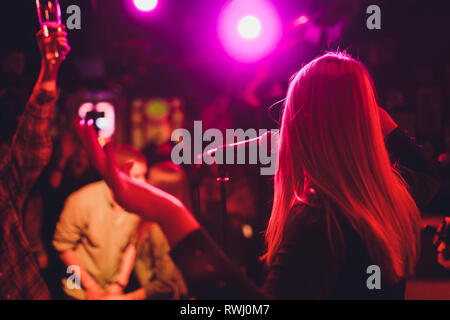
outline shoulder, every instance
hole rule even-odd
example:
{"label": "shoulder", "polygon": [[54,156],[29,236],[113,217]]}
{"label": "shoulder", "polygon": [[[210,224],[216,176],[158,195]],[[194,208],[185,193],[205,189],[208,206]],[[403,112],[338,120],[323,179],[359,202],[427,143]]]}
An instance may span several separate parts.
{"label": "shoulder", "polygon": [[99,181],[87,185],[83,187],[69,195],[68,199],[72,200],[81,201],[84,199],[91,198],[96,199],[98,196],[106,194],[108,188],[105,182],[103,181]]}
{"label": "shoulder", "polygon": [[91,183],[70,194],[65,202],[65,208],[66,210],[71,208],[76,209],[84,208],[86,209],[98,205],[100,200],[101,201],[104,199],[108,199],[108,188],[105,182],[101,181],[99,182]]}
{"label": "shoulder", "polygon": [[323,205],[313,204],[298,204],[292,207],[286,220],[286,228],[295,228],[298,230],[307,230],[331,232],[335,231],[337,229],[341,229],[345,230],[350,229],[354,232],[353,228],[347,218],[338,207],[332,204],[332,210],[328,211]]}
{"label": "shoulder", "polygon": [[325,223],[326,225],[326,215],[327,213],[324,207],[320,206],[316,206],[305,204],[297,204],[290,209],[288,216],[286,220],[286,231],[289,231],[290,229],[301,230],[307,231],[308,229],[315,230],[322,228]]}
{"label": "shoulder", "polygon": [[339,251],[344,250],[346,239],[354,240],[358,238],[347,219],[340,211],[336,209],[332,212],[328,212],[324,206],[300,204],[291,208],[284,229],[284,244],[289,246],[293,245],[297,247],[302,247],[318,249],[326,251]]}
{"label": "shoulder", "polygon": [[296,255],[306,256],[316,255],[318,251],[324,252],[329,250],[329,240],[326,215],[326,210],[322,207],[318,207],[304,204],[293,206],[290,211],[285,223],[283,234],[283,238],[280,249],[286,253],[290,252]]}

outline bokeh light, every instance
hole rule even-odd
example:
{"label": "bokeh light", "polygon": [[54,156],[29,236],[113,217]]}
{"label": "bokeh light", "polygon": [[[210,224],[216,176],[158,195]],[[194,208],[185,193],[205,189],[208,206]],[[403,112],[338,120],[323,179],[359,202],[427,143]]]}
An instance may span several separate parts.
{"label": "bokeh light", "polygon": [[219,17],[218,34],[224,48],[228,54],[238,61],[248,63],[257,61],[265,57],[275,49],[281,37],[281,20],[276,9],[269,0],[232,0],[223,9]]}
{"label": "bokeh light", "polygon": [[157,7],[158,3],[158,0],[133,0],[136,7],[138,9],[141,11],[148,12],[153,10]]}
{"label": "bokeh light", "polygon": [[107,118],[100,118],[96,119],[96,125],[99,129],[104,130],[106,130],[108,128],[109,124],[109,122]]}
{"label": "bokeh light", "polygon": [[249,15],[250,16],[246,16],[239,21],[238,25],[238,29],[239,33],[243,38],[250,39],[254,39],[258,37],[260,35],[262,26],[260,21],[257,17]]}
{"label": "bokeh light", "polygon": [[[116,127],[115,122],[116,114],[114,105],[109,102],[97,102],[99,103],[91,102],[83,102],[79,107],[78,112],[78,116],[82,119],[80,123],[83,124],[89,112],[95,111],[100,113],[104,113],[104,117],[97,118],[95,121],[96,126],[99,130],[99,136],[106,139],[110,139],[115,132]],[[94,124],[94,120],[89,118],[88,124]]]}
{"label": "bokeh light", "polygon": [[300,16],[296,19],[294,21],[294,26],[298,26],[306,24],[309,20],[309,17],[306,15],[302,15]]}

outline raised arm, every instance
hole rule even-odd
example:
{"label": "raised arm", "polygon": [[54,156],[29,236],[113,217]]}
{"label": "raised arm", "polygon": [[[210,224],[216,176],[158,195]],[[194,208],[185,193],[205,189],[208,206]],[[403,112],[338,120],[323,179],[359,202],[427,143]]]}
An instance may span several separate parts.
{"label": "raised arm", "polygon": [[[20,211],[23,207],[24,201],[42,170],[48,162],[51,156],[52,144],[49,134],[50,122],[57,96],[56,83],[59,68],[62,62],[70,50],[67,40],[67,34],[60,25],[60,32],[54,33],[47,38],[43,37],[42,30],[37,34],[38,44],[41,51],[42,58],[40,75],[21,119],[10,149],[6,157],[2,170],[9,178],[11,194],[14,199],[17,206]],[[61,54],[60,58],[55,64],[51,64],[45,57],[44,49],[47,44],[55,40],[58,43]]]}
{"label": "raised arm", "polygon": [[173,247],[191,232],[200,228],[199,224],[182,202],[173,196],[157,188],[142,182],[133,180],[126,174],[117,168],[111,146],[107,146],[105,150],[99,145],[92,121],[86,123],[82,119],[77,126],[80,137],[84,145],[93,164],[99,171],[113,192],[115,200],[119,205],[129,212],[133,212],[139,215],[144,219],[149,221],[156,222],[161,226],[168,240],[171,247]]}
{"label": "raised arm", "polygon": [[439,190],[440,186],[438,175],[436,170],[430,162],[425,159],[419,148],[409,136],[402,130],[396,124],[386,111],[380,108],[380,116],[381,124],[385,138],[386,146],[390,156],[391,160],[396,168],[401,174],[410,187],[410,191],[418,207],[422,209],[432,200]]}
{"label": "raised arm", "polygon": [[119,170],[115,164],[113,152],[107,147],[105,152],[99,143],[91,122],[87,123],[80,121],[78,125],[78,131],[81,139],[88,152],[90,159],[102,175],[109,186],[113,191],[116,202],[129,212],[133,212],[150,221],[158,223],[166,236],[171,248],[173,248],[172,257],[182,273],[192,294],[198,298],[260,298],[265,297],[261,290],[252,284],[229,259],[202,228],[192,215],[180,201],[174,197],[153,186],[133,180]]}

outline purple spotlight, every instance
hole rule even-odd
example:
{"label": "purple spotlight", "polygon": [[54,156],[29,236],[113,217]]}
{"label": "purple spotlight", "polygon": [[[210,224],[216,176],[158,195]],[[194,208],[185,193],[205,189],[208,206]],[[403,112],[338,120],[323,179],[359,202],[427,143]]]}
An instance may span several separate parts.
{"label": "purple spotlight", "polygon": [[237,60],[243,62],[254,62],[263,58],[272,52],[276,47],[281,37],[281,22],[277,11],[273,5],[267,0],[231,0],[223,10],[219,18],[218,33],[220,39],[226,51]]}
{"label": "purple spotlight", "polygon": [[141,11],[148,12],[154,10],[158,4],[158,0],[133,0],[136,7],[138,9]]}

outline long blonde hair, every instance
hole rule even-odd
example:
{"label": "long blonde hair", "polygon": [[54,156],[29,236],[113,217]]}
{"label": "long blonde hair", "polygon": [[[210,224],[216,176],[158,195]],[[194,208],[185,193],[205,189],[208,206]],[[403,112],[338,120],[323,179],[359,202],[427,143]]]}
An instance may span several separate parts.
{"label": "long blonde hair", "polygon": [[380,266],[388,281],[394,283],[413,272],[420,250],[419,211],[404,181],[391,165],[381,128],[375,91],[372,80],[364,66],[347,54],[338,52],[326,54],[312,61],[292,77],[285,103],[280,133],[280,147],[278,157],[279,168],[275,176],[275,191],[273,208],[266,233],[267,253],[265,257],[268,265],[272,263],[283,239],[283,231],[287,217],[295,204],[307,201],[308,190],[314,189],[320,197],[325,208],[328,221],[336,221],[334,206],[341,212],[361,237],[373,262]]}

